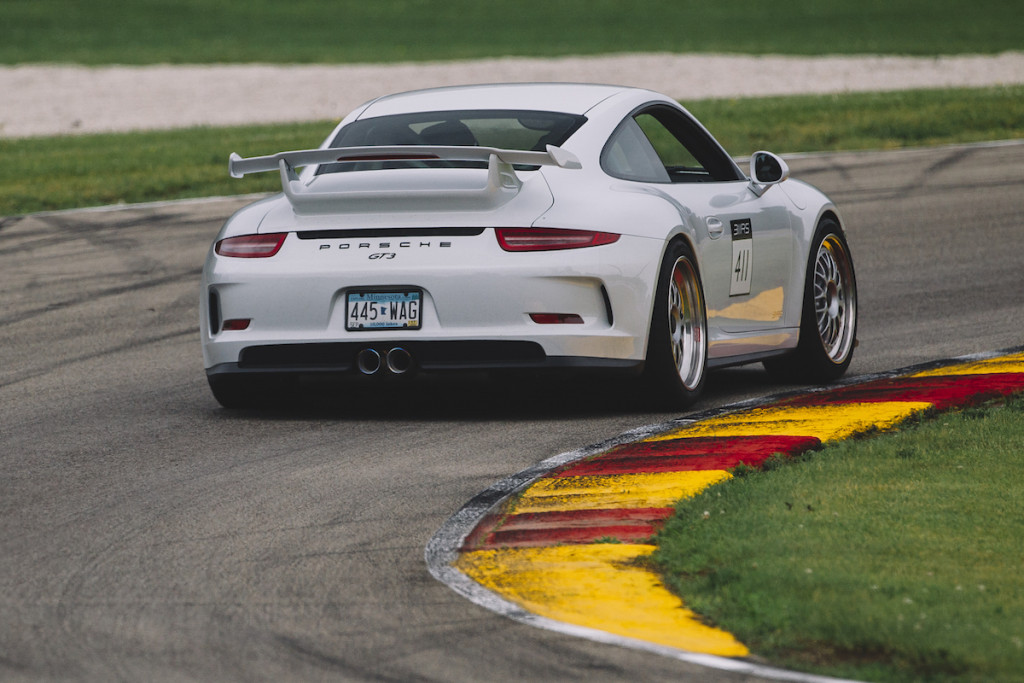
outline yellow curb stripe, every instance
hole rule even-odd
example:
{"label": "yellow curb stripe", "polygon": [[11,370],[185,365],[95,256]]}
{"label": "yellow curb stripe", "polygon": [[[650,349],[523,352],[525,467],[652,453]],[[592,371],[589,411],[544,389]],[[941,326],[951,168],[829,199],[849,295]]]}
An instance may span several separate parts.
{"label": "yellow curb stripe", "polygon": [[910,375],[912,377],[949,376],[958,375],[991,374],[1016,373],[1024,373],[1024,353],[1022,353],[970,363],[939,368]]}
{"label": "yellow curb stripe", "polygon": [[930,402],[867,402],[858,403],[792,407],[782,406],[772,406],[745,411],[713,418],[649,438],[644,441],[658,441],[688,437],[711,436],[751,436],[766,435],[813,436],[824,442],[843,439],[873,428],[887,429],[909,417],[932,407]]}
{"label": "yellow curb stripe", "polygon": [[583,545],[475,551],[461,554],[455,565],[459,570],[484,586],[533,613],[550,619],[685,650],[729,657],[744,657],[750,652],[729,633],[700,623],[694,613],[685,607],[679,598],[666,589],[656,574],[642,567],[643,562],[654,549],[650,546],[627,544],[591,544]]}
{"label": "yellow curb stripe", "polygon": [[628,508],[673,507],[678,500],[695,495],[709,486],[732,477],[722,469],[660,473],[542,478],[527,488],[513,505],[510,511],[516,513]]}

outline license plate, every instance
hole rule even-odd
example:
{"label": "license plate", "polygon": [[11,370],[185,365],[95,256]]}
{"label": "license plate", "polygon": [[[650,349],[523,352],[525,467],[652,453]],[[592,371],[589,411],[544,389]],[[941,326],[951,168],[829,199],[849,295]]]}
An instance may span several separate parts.
{"label": "license plate", "polygon": [[350,331],[392,329],[419,329],[421,322],[420,318],[422,297],[422,290],[402,290],[400,291],[351,291],[346,294],[346,329]]}

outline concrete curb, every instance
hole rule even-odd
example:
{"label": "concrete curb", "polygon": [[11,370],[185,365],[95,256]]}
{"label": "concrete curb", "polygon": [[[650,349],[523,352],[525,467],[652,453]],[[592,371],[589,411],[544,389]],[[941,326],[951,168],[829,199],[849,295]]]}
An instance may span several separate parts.
{"label": "concrete curb", "polygon": [[[674,622],[659,624],[653,638],[622,613],[623,605],[644,601],[649,593],[667,592],[655,577],[608,613],[604,598],[617,584],[637,579],[628,575],[630,562],[650,552],[645,541],[665,504],[638,506],[634,501],[651,495],[650,481],[665,485],[664,463],[674,462],[701,476],[680,484],[672,477],[676,500],[729,477],[722,460],[721,439],[758,439],[766,434],[776,439],[793,431],[777,431],[779,423],[802,434],[789,449],[773,442],[765,448],[793,453],[870,430],[891,428],[924,410],[948,410],[990,398],[1024,391],[1024,346],[1000,351],[925,363],[898,370],[850,379],[830,386],[751,400],[632,430],[609,440],[555,456],[500,481],[471,499],[442,526],[426,546],[425,558],[431,574],[470,601],[521,622],[549,630],[646,651],[721,670],[779,680],[816,682],[838,680],[760,665],[744,658],[747,650],[727,633],[692,633],[687,648],[665,642],[664,631],[690,628],[677,622],[684,609],[679,600],[661,610]],[[641,470],[639,497],[593,503],[595,491],[606,496],[610,480],[616,496],[637,482],[622,483],[622,473]],[[713,467],[701,469],[691,445],[718,438]],[[606,566],[628,571],[608,574],[612,583],[579,587]],[[811,426],[808,417],[839,409],[842,417]],[[581,510],[600,521],[585,520],[581,530],[575,516]],[[574,601],[567,619],[550,617],[564,614],[563,600]],[[609,536],[627,545],[600,543],[598,535]],[[658,615],[646,612],[640,622],[657,621]],[[760,437],[734,436],[748,433],[754,424]],[[517,586],[518,577],[529,576],[522,591]],[[547,586],[548,595],[533,590],[539,583]],[[536,579],[538,566],[544,568],[543,579]],[[574,574],[573,563],[586,568]],[[674,452],[682,443],[691,450]],[[518,528],[509,520],[526,520]]]}

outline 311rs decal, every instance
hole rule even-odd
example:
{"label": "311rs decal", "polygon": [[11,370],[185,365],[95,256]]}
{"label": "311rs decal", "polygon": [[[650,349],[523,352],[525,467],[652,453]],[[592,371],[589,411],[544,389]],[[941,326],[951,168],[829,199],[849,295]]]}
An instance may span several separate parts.
{"label": "311rs decal", "polygon": [[752,263],[752,226],[751,219],[734,220],[730,222],[732,239],[732,269],[730,291],[730,296],[746,295],[750,293],[751,287]]}

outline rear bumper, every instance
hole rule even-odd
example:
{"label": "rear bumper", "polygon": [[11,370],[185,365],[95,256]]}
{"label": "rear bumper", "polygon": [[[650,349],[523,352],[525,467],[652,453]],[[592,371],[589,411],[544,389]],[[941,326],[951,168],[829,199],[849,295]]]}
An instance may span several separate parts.
{"label": "rear bumper", "polygon": [[[366,249],[337,249],[336,242],[289,238],[273,259],[229,259],[211,253],[204,271],[200,300],[200,323],[205,367],[211,369],[228,364],[255,371],[348,371],[360,350],[369,347],[385,352],[393,346],[406,347],[421,370],[472,368],[604,366],[603,359],[634,365],[643,361],[649,324],[651,296],[660,256],[661,241],[624,236],[615,244],[584,249],[524,254],[503,252],[489,230],[478,236],[452,236],[449,248],[436,245],[407,253],[398,250],[394,259],[369,259]],[[421,290],[420,329],[351,330],[346,323],[348,293],[408,288]],[[577,315],[578,324],[539,324],[531,314]],[[244,329],[224,328],[225,320],[245,320]]]}
{"label": "rear bumper", "polygon": [[[409,340],[405,342],[328,342],[260,345],[246,347],[240,352],[238,362],[219,363],[207,369],[207,376],[233,374],[360,374],[357,357],[369,348],[383,358],[396,349],[406,352],[411,359],[411,371],[438,372],[465,370],[568,369],[638,372],[643,368],[643,360],[566,356],[548,356],[538,342],[507,340],[449,341]],[[386,364],[382,364],[381,372],[385,372]]]}

